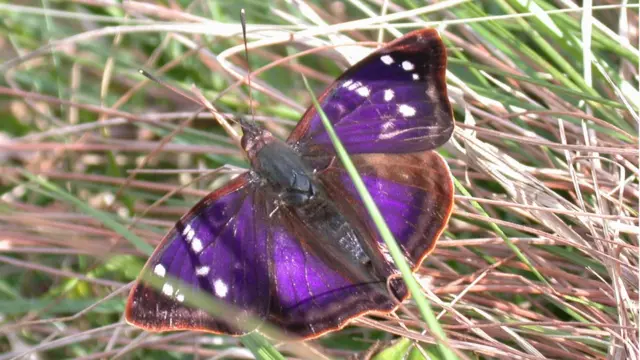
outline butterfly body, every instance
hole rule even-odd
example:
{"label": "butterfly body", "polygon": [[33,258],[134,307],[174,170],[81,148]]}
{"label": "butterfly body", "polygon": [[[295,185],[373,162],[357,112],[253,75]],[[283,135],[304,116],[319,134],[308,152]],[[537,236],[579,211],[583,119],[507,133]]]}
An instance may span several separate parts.
{"label": "butterfly body", "polygon": [[[289,336],[309,339],[343,327],[353,318],[368,313],[389,313],[408,296],[408,292],[350,177],[340,162],[315,109],[311,106],[286,141],[278,139],[266,130],[252,123],[244,123],[241,144],[252,168],[206,197],[187,213],[165,237],[147,262],[144,272],[160,280],[162,286],[155,288],[139,280],[131,291],[124,316],[131,324],[153,331],[192,330],[238,335],[260,328],[262,322],[268,322]],[[446,91],[446,51],[436,30],[426,29],[413,32],[382,47],[349,69],[332,84],[318,100],[345,147],[411,267],[415,271],[434,247],[450,216],[453,202],[453,187],[451,175],[444,159],[433,150],[447,141],[453,132],[454,122]],[[174,281],[174,277],[193,289],[209,294],[211,298],[240,310],[235,316],[224,311],[214,315],[191,305]],[[247,323],[248,315],[259,321]]]}
{"label": "butterfly body", "polygon": [[319,195],[317,185],[313,179],[313,174],[309,166],[307,166],[301,156],[289,145],[273,136],[270,132],[253,124],[250,130],[244,132],[241,143],[252,166],[252,170],[274,191],[279,193],[279,197],[283,204],[298,206],[303,205]]}
{"label": "butterfly body", "polygon": [[354,281],[367,282],[384,282],[386,278],[386,270],[376,276],[376,271],[371,265],[371,259],[376,256],[375,250],[367,247],[369,243],[365,238],[341,212],[328,196],[322,184],[300,154],[292,146],[276,138],[268,131],[256,125],[246,124],[241,143],[251,164],[254,181],[261,182],[267,201],[273,209],[269,214],[271,218],[279,212],[286,212],[300,221],[299,231],[305,231],[299,235],[299,239],[313,239],[313,241],[303,241],[303,245],[312,253],[325,261],[339,264],[342,273]]}

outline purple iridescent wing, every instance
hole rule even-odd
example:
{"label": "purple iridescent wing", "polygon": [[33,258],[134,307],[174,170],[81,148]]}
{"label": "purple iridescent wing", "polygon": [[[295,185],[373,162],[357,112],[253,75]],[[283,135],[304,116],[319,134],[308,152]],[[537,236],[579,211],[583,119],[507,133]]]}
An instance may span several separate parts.
{"label": "purple iridescent wing", "polygon": [[399,304],[398,299],[405,298],[407,292],[400,278],[390,284],[396,295],[392,296],[387,288],[386,278],[369,281],[358,281],[353,279],[353,274],[348,274],[335,262],[323,261],[312,249],[315,244],[305,241],[296,230],[291,228],[289,221],[281,217],[287,217],[286,212],[280,212],[278,223],[271,226],[272,238],[272,256],[274,263],[273,274],[275,282],[271,300],[269,322],[277,327],[282,332],[289,335],[309,339],[343,327],[351,320],[366,313],[387,313],[394,310]]}
{"label": "purple iridescent wing", "polygon": [[[434,149],[446,142],[450,137],[454,127],[451,107],[447,96],[445,76],[446,68],[446,50],[436,30],[427,29],[415,31],[379,49],[349,69],[333,83],[319,99],[322,108],[332,123],[336,132],[350,154],[365,153],[406,153]],[[333,150],[330,140],[314,107],[310,107],[287,141],[308,157],[321,156]]]}
{"label": "purple iridescent wing", "polygon": [[[167,234],[148,261],[143,272],[160,280],[162,284],[157,290],[139,279],[130,293],[125,315],[128,322],[151,331],[186,330],[199,330],[218,333],[241,334],[251,330],[246,328],[246,315],[251,315],[259,319],[265,319],[268,313],[270,293],[269,266],[267,255],[267,233],[265,229],[267,217],[262,208],[253,205],[263,195],[245,173],[202,200]],[[177,284],[172,283],[172,279],[176,279],[196,290],[204,292],[227,304],[243,311],[239,316],[212,316],[203,310],[185,305],[185,291],[181,293]]]}
{"label": "purple iridescent wing", "polygon": [[[351,156],[359,173],[395,238],[401,247],[413,270],[417,269],[426,256],[434,249],[438,238],[444,229],[452,212],[454,191],[451,175],[445,160],[433,150],[408,154],[363,154]],[[318,174],[320,180],[326,188],[330,197],[340,208],[342,212],[350,212],[360,219],[365,219],[370,229],[376,229],[345,169],[335,162],[330,167]],[[377,231],[370,231],[380,244],[383,243]]]}

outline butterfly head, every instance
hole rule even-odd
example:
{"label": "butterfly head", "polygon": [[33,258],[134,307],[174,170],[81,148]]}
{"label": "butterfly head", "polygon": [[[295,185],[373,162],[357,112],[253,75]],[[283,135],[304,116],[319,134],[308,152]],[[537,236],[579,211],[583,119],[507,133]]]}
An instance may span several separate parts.
{"label": "butterfly head", "polygon": [[241,145],[247,156],[250,160],[255,159],[256,155],[262,148],[266,144],[274,141],[274,136],[267,130],[258,124],[241,119],[240,121],[243,131],[243,135],[241,139]]}

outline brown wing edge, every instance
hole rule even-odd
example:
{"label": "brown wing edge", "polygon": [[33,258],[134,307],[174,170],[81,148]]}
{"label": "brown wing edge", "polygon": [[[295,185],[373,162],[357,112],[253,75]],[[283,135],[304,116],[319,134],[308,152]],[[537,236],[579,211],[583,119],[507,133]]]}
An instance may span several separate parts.
{"label": "brown wing edge", "polygon": [[415,262],[411,272],[415,272],[419,269],[426,258],[435,248],[439,239],[446,228],[453,212],[454,198],[455,192],[453,178],[449,166],[443,157],[435,151],[430,151],[427,153],[431,153],[437,156],[438,160],[446,171],[448,177],[446,185],[448,196],[447,206],[440,229],[438,230],[432,245],[422,253]]}

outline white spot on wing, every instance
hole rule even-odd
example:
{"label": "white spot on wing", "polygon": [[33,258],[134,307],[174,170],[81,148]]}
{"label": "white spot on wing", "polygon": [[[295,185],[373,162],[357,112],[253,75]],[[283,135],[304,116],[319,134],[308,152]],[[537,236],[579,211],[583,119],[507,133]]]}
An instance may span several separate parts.
{"label": "white spot on wing", "polygon": [[224,283],[221,279],[217,279],[214,283],[214,290],[217,296],[221,298],[227,297],[226,296],[229,290],[227,284]]}
{"label": "white spot on wing", "polygon": [[153,272],[158,276],[162,278],[165,277],[166,273],[166,268],[161,264],[157,264],[154,268]]}
{"label": "white spot on wing", "polygon": [[416,81],[419,80],[419,75],[415,73],[412,74],[412,79]]}
{"label": "white spot on wing", "polygon": [[201,267],[196,267],[196,275],[201,276],[205,276],[209,274],[210,268],[209,266],[199,266]]}
{"label": "white spot on wing", "polygon": [[363,86],[359,88],[356,91],[360,96],[364,97],[368,97],[370,94],[370,90],[368,87],[364,86]]}
{"label": "white spot on wing", "polygon": [[388,102],[389,101],[390,101],[394,98],[395,94],[393,90],[391,89],[386,89],[384,92],[384,100]]}
{"label": "white spot on wing", "polygon": [[438,97],[438,92],[436,86],[435,86],[432,84],[427,84],[427,87],[426,92],[429,97],[433,99],[439,98]]}
{"label": "white spot on wing", "polygon": [[402,104],[398,107],[398,111],[404,116],[407,117],[411,117],[415,115],[416,113],[416,109],[413,107],[406,104]]}
{"label": "white spot on wing", "polygon": [[194,237],[192,242],[191,243],[192,250],[197,254],[201,252],[203,250],[203,246],[201,241],[199,238],[195,237]]}
{"label": "white spot on wing", "polygon": [[184,302],[185,298],[183,294],[179,294],[177,295],[176,296],[176,300],[179,302]]}
{"label": "white spot on wing", "polygon": [[348,90],[352,91],[360,87],[361,85],[361,83],[357,81],[355,82],[354,82],[348,86]]}
{"label": "white spot on wing", "polygon": [[393,63],[394,61],[394,59],[389,55],[382,55],[380,59],[384,64],[389,65]]}
{"label": "white spot on wing", "polygon": [[163,286],[162,291],[165,295],[170,296],[173,294],[173,287],[171,284],[167,283],[166,282]]}
{"label": "white spot on wing", "polygon": [[346,81],[342,84],[342,87],[346,88],[350,86],[353,82],[353,81],[354,80],[350,79]]}
{"label": "white spot on wing", "polygon": [[195,235],[195,232],[193,228],[188,224],[187,224],[184,229],[182,233],[183,236],[185,236],[185,239],[188,243],[192,241]]}
{"label": "white spot on wing", "polygon": [[410,71],[414,69],[415,68],[414,64],[409,61],[403,61],[402,64],[402,68],[406,71]]}

